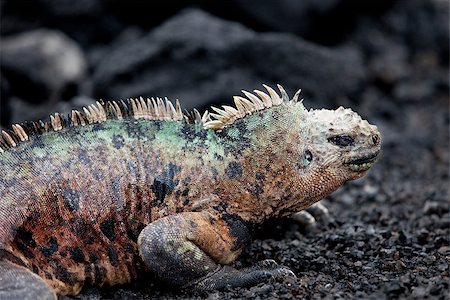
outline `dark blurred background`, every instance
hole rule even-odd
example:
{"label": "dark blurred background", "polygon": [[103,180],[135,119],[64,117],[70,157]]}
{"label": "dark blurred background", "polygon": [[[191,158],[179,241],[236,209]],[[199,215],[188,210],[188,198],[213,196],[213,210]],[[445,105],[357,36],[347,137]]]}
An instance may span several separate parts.
{"label": "dark blurred background", "polygon": [[368,97],[375,99],[393,95],[401,101],[416,101],[433,96],[433,88],[448,89],[448,80],[444,73],[448,65],[448,3],[444,0],[380,1],[310,0],[276,0],[268,1],[246,0],[222,1],[140,1],[60,0],[13,1],[1,0],[1,125],[44,117],[56,110],[66,113],[72,108],[77,108],[99,98],[107,100],[140,96],[166,96],[180,99],[186,108],[198,107],[203,108],[212,102],[227,102],[242,89],[260,88],[261,83],[284,85],[290,93],[302,87],[307,106],[315,106],[359,103]]}
{"label": "dark blurred background", "polygon": [[[237,264],[248,265],[259,259],[274,258],[293,269],[300,279],[292,286],[278,285],[247,291],[212,294],[213,299],[265,296],[274,292],[290,297],[320,298],[331,294],[342,298],[445,298],[449,288],[450,224],[448,184],[449,142],[449,6],[448,0],[349,1],[345,0],[267,0],[195,1],[1,0],[0,38],[1,70],[0,127],[7,128],[11,123],[44,118],[56,111],[64,113],[89,104],[98,99],[110,100],[141,96],[166,96],[172,99],[179,98],[184,107],[204,109],[213,103],[230,103],[232,95],[239,94],[241,89],[261,89],[261,83],[282,84],[291,95],[302,87],[305,106],[335,108],[340,105],[351,107],[380,128],[383,138],[382,159],[363,180],[350,183],[327,199],[337,223],[331,227],[324,226],[312,234],[301,234],[290,225],[281,229],[280,224],[269,227]],[[101,296],[107,298],[145,298],[152,294],[160,295],[157,288],[143,295],[121,290]],[[94,299],[101,298],[97,291],[92,292]]]}

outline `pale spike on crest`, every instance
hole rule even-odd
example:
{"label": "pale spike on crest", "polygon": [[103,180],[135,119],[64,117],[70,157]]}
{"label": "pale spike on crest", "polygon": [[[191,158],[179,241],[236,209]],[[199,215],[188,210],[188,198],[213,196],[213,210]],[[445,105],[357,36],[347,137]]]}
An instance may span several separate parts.
{"label": "pale spike on crest", "polygon": [[16,124],[12,125],[13,130],[20,139],[23,142],[29,139],[28,135],[20,124]]}
{"label": "pale spike on crest", "polygon": [[202,123],[205,123],[211,120],[209,111],[207,110],[206,109],[202,116],[202,120],[201,118]]}
{"label": "pale spike on crest", "polygon": [[87,120],[90,125],[92,123],[92,119],[90,111],[85,107],[83,107],[83,110]]}
{"label": "pale spike on crest", "polygon": [[213,129],[215,130],[222,129],[224,124],[221,121],[217,120],[211,120],[204,124],[204,128],[207,129]]}
{"label": "pale spike on crest", "polygon": [[279,84],[277,84],[278,89],[279,89],[282,96],[282,100],[286,102],[289,101],[289,97],[287,93],[283,87]]}
{"label": "pale spike on crest", "polygon": [[20,138],[20,133],[19,135],[18,130],[15,124],[12,124],[12,129],[15,134]]}
{"label": "pale spike on crest", "polygon": [[104,108],[102,104],[98,101],[96,101],[97,106],[97,110],[99,114],[101,121],[106,121],[107,118],[105,109]]}
{"label": "pale spike on crest", "polygon": [[166,120],[167,118],[167,114],[164,100],[162,99],[164,98],[156,98],[158,99],[158,103],[161,113],[163,120]]}
{"label": "pale spike on crest", "polygon": [[141,118],[147,119],[147,106],[143,98],[141,96],[140,98],[136,98],[136,100],[139,106],[141,114]]}
{"label": "pale spike on crest", "polygon": [[116,101],[112,101],[112,105],[114,106],[116,113],[118,119],[121,120],[122,118],[122,111],[117,102]]}
{"label": "pale spike on crest", "polygon": [[275,90],[268,86],[269,85],[263,84],[262,84],[264,88],[268,91],[272,101],[273,105],[277,105],[281,104],[282,100]]}
{"label": "pale spike on crest", "polygon": [[141,101],[141,98],[136,98],[136,102],[138,103],[138,108],[140,109],[141,117],[142,118],[146,119],[147,118],[146,107],[147,107],[145,103],[146,102]]}
{"label": "pale spike on crest", "polygon": [[201,123],[201,116],[197,109],[190,110],[192,111],[185,110],[183,116],[183,120],[189,124],[196,124]]}
{"label": "pale spike on crest", "polygon": [[263,92],[255,89],[254,91],[260,98],[263,102],[265,107],[268,108],[272,107],[273,103],[270,97],[270,96]]}
{"label": "pale spike on crest", "polygon": [[237,114],[240,112],[233,107],[225,105],[223,105],[222,108],[228,113],[233,116],[239,115]]}
{"label": "pale spike on crest", "polygon": [[96,117],[95,122],[100,122],[102,119],[102,113],[101,111],[96,104],[92,104],[91,106],[93,110],[94,112],[95,110]]}
{"label": "pale spike on crest", "polygon": [[152,102],[154,106],[155,110],[155,118],[160,119],[164,118],[163,117],[161,109],[159,104],[157,98],[152,98]]}
{"label": "pale spike on crest", "polygon": [[6,131],[2,130],[2,134],[4,139],[9,145],[10,146],[15,147],[17,145],[13,138],[9,135]]}
{"label": "pale spike on crest", "polygon": [[233,99],[236,107],[238,111],[238,117],[241,117],[245,116],[246,112],[245,106],[242,104],[240,99],[236,96],[234,96]]}
{"label": "pale spike on crest", "polygon": [[175,108],[172,103],[172,102],[167,100],[167,102],[166,103],[168,108],[170,112],[170,114],[173,119],[177,119],[177,114]]}
{"label": "pale spike on crest", "polygon": [[99,121],[103,121],[103,115],[102,106],[98,102],[96,103],[97,105],[94,104],[93,107],[94,107],[97,114],[98,119],[96,120]]}
{"label": "pale spike on crest", "polygon": [[[225,123],[227,122],[235,116],[233,114],[228,112],[225,110],[220,109],[216,107],[210,107],[218,114],[212,114],[214,113],[209,114],[210,116],[220,120]],[[202,119],[203,121],[203,118]]]}
{"label": "pale spike on crest", "polygon": [[176,99],[176,111],[178,115],[182,116],[182,111],[180,103],[178,99]]}
{"label": "pale spike on crest", "polygon": [[155,107],[156,118],[157,117],[159,119],[163,119],[164,117],[163,112],[161,108],[160,102],[158,97],[157,97],[153,99],[155,100],[154,101],[153,103]]}
{"label": "pale spike on crest", "polygon": [[163,103],[163,109],[165,117],[165,119],[170,119],[170,111],[167,103],[168,101],[169,100],[165,97],[166,98],[162,99]]}
{"label": "pale spike on crest", "polygon": [[152,100],[149,98],[146,99],[147,104],[146,104],[149,110],[149,118],[152,120],[156,118],[155,114],[155,110]]}
{"label": "pale spike on crest", "polygon": [[77,110],[72,110],[71,113],[71,122],[72,122],[74,126],[78,126],[79,125],[78,122],[78,117],[76,111]]}
{"label": "pale spike on crest", "polygon": [[28,135],[25,131],[21,125],[17,124],[16,125],[16,132],[19,136],[21,141],[23,142],[28,140]]}
{"label": "pale spike on crest", "polygon": [[129,105],[129,102],[127,106],[127,102],[122,99],[121,99],[117,101],[120,106],[118,107],[124,108],[124,111],[122,112],[125,116],[128,112],[129,115],[131,109]]}
{"label": "pale spike on crest", "polygon": [[133,100],[134,99],[129,99],[131,98],[127,99],[127,103],[128,101],[129,106],[131,106],[131,110],[133,114],[133,116],[138,117],[137,107]]}
{"label": "pale spike on crest", "polygon": [[219,108],[212,106],[211,105],[211,109],[215,111],[217,113],[210,113],[210,116],[217,119],[223,121],[221,122],[225,122],[229,120],[232,116],[229,115],[226,111],[222,110]]}
{"label": "pale spike on crest", "polygon": [[78,118],[80,121],[81,126],[85,126],[86,124],[85,119],[82,114],[82,113],[77,110],[75,111],[78,117]]}
{"label": "pale spike on crest", "polygon": [[298,99],[301,92],[301,89],[299,89],[294,95],[292,100],[295,102],[297,102],[300,100]]}
{"label": "pale spike on crest", "polygon": [[241,91],[252,103],[256,106],[258,110],[263,109],[264,109],[264,104],[262,100],[253,94],[247,91],[243,90]]}
{"label": "pale spike on crest", "polygon": [[106,111],[110,114],[111,114],[115,117],[117,116],[117,112],[116,109],[111,102],[108,102],[106,106]]}
{"label": "pale spike on crest", "polygon": [[222,121],[220,122],[226,123],[228,120],[228,118],[222,115],[214,113],[210,113],[211,117],[212,117],[216,119]]}
{"label": "pale spike on crest", "polygon": [[139,99],[135,98],[137,99],[134,99],[134,102],[136,106],[137,110],[138,118],[142,118],[144,116],[143,111],[143,109]]}
{"label": "pale spike on crest", "polygon": [[246,112],[253,112],[256,108],[256,106],[249,100],[245,98],[238,96],[234,96],[234,98],[238,98],[241,102],[241,103],[245,108]]}
{"label": "pale spike on crest", "polygon": [[170,119],[167,116],[167,111],[164,99],[163,98],[159,98],[160,100],[159,104],[162,106],[160,107],[162,112],[163,119],[165,120]]}
{"label": "pale spike on crest", "polygon": [[215,111],[218,114],[222,116],[228,118],[232,116],[226,111],[216,107],[212,106],[211,105],[211,109]]}
{"label": "pale spike on crest", "polygon": [[60,113],[55,113],[53,117],[53,115],[50,115],[51,125],[54,131],[58,131],[62,129],[61,118],[59,114]]}
{"label": "pale spike on crest", "polygon": [[147,106],[150,110],[150,119],[155,120],[153,119],[157,119],[157,114],[155,106],[155,103],[153,98],[147,98]]}
{"label": "pale spike on crest", "polygon": [[155,118],[159,118],[160,117],[159,112],[158,106],[154,97],[151,98],[151,99],[155,114]]}
{"label": "pale spike on crest", "polygon": [[179,106],[179,103],[177,99],[178,104],[178,106],[176,102],[175,106],[175,110],[177,118],[177,120],[181,120],[179,121],[183,120],[184,116],[181,110],[181,106]]}
{"label": "pale spike on crest", "polygon": [[22,136],[25,142],[26,141],[30,138],[29,137],[28,135],[22,126],[21,125],[17,125],[19,128],[22,134]]}
{"label": "pale spike on crest", "polygon": [[53,115],[50,115],[50,122],[52,126],[52,129],[53,127],[54,131],[58,131],[54,128],[56,128],[55,121],[55,119]]}
{"label": "pale spike on crest", "polygon": [[193,109],[194,119],[195,117],[195,122],[197,123],[201,122],[201,116],[198,110],[197,109]]}
{"label": "pale spike on crest", "polygon": [[157,99],[157,103],[161,119],[165,119],[165,109],[163,99],[159,97],[155,98]]}
{"label": "pale spike on crest", "polygon": [[233,100],[237,109],[238,109],[239,113],[239,117],[241,117],[245,115],[247,111],[247,107],[246,106],[242,101],[242,97],[237,96],[233,96]]}
{"label": "pale spike on crest", "polygon": [[92,118],[92,121],[95,122],[96,118],[96,112],[93,108],[92,106],[93,106],[92,104],[87,107],[87,108]]}
{"label": "pale spike on crest", "polygon": [[133,113],[133,117],[137,118],[141,117],[140,116],[137,105],[134,100],[133,98],[130,98],[126,100],[128,101],[128,102],[131,107],[132,113]]}
{"label": "pale spike on crest", "polygon": [[142,108],[143,116],[145,116],[147,119],[148,113],[149,111],[145,101],[142,96],[139,99],[140,104]]}
{"label": "pale spike on crest", "polygon": [[92,123],[93,123],[97,122],[98,118],[97,110],[94,104],[92,104],[88,106],[88,109],[91,115],[91,117]]}
{"label": "pale spike on crest", "polygon": [[168,98],[166,97],[164,98],[165,102],[165,106],[166,114],[168,120],[173,119],[173,116],[172,116],[170,108],[168,103],[170,102]]}

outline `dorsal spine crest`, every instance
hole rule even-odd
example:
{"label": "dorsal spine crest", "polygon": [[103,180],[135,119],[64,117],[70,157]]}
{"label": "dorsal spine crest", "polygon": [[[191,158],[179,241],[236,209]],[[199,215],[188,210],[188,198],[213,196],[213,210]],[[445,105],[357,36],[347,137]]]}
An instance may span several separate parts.
{"label": "dorsal spine crest", "polygon": [[15,147],[20,143],[28,140],[30,136],[40,134],[51,131],[59,131],[68,127],[73,127],[86,126],[91,124],[104,122],[109,119],[122,119],[126,117],[132,117],[136,119],[143,119],[167,121],[179,121],[184,118],[179,101],[177,99],[175,106],[167,99],[157,98],[153,98],[145,100],[142,97],[138,99],[128,99],[126,104],[123,100],[117,101],[98,101],[94,104],[82,108],[82,111],[74,110],[66,117],[58,113],[51,115],[49,122],[44,122],[40,120],[35,122],[27,122],[12,125],[12,130],[2,130],[0,137],[0,153],[5,151],[10,148]]}
{"label": "dorsal spine crest", "polygon": [[[215,119],[213,119],[204,123],[204,128],[207,129],[221,130],[228,126],[232,125],[235,121],[253,113],[254,112],[263,110],[271,107],[280,105],[284,102],[290,101],[288,95],[285,90],[281,85],[277,85],[282,97],[273,89],[263,83],[263,87],[267,90],[268,94],[259,90],[254,90],[254,94],[244,90],[241,91],[247,98],[239,96],[234,96],[233,98],[236,108],[224,105],[222,108],[212,107],[210,108],[216,112],[209,115]],[[301,90],[299,89],[291,101],[297,102]]]}
{"label": "dorsal spine crest", "polygon": [[50,121],[44,122],[40,120],[35,122],[27,122],[12,125],[12,130],[2,130],[0,137],[0,153],[19,144],[28,140],[29,136],[51,131],[59,131],[68,127],[82,127],[91,124],[104,122],[109,119],[116,119],[120,120],[129,117],[136,119],[141,119],[165,121],[184,121],[191,124],[201,124],[204,129],[221,130],[226,127],[232,125],[235,121],[253,113],[279,105],[286,101],[298,101],[300,90],[294,95],[293,99],[289,100],[289,96],[281,85],[277,85],[281,96],[272,88],[263,84],[268,93],[258,90],[254,90],[255,94],[242,90],[246,98],[239,96],[233,96],[235,107],[224,105],[220,108],[210,107],[215,113],[211,113],[207,110],[201,115],[196,108],[192,111],[183,113],[178,98],[174,105],[168,98],[131,98],[126,101],[99,101],[80,110],[74,110],[66,117],[58,113],[50,115]]}

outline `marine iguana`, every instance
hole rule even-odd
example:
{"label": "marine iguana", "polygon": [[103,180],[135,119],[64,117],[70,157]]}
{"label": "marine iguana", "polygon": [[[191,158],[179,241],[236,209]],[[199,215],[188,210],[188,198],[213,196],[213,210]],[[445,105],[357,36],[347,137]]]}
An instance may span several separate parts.
{"label": "marine iguana", "polygon": [[153,272],[166,281],[177,286],[207,290],[256,284],[269,278],[293,274],[288,268],[267,260],[241,271],[228,266],[251,240],[253,227],[270,218],[287,216],[307,208],[346,182],[362,177],[375,162],[380,149],[380,134],[376,126],[370,124],[350,109],[306,109],[299,99],[299,92],[291,99],[279,84],[280,95],[273,89],[265,85],[266,91],[243,92],[246,97],[234,97],[235,106],[212,107],[213,113],[183,113],[178,102],[174,106],[167,98],[133,99],[93,104],[66,117],[56,113],[46,122],[27,122],[13,125],[11,131],[3,131],[0,142],[0,299],[54,299],[57,295],[77,295],[85,284],[101,286],[130,282],[145,271]]}

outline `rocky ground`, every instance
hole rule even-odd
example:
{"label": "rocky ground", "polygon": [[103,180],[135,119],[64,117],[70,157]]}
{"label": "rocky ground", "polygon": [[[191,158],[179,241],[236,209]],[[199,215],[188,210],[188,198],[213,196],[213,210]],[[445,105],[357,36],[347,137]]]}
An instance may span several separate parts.
{"label": "rocky ground", "polygon": [[269,257],[291,268],[297,275],[297,279],[263,284],[250,288],[233,289],[207,294],[196,294],[189,291],[177,292],[154,279],[146,279],[127,286],[100,289],[89,288],[74,299],[201,299],[281,298],[380,299],[402,298],[415,299],[449,299],[450,229],[449,168],[449,67],[448,2],[439,0],[395,1],[265,1],[263,6],[240,0],[212,4],[201,1],[161,3],[139,2],[127,5],[123,2],[40,0],[25,4],[15,1],[1,1],[1,81],[0,122],[5,128],[12,122],[42,118],[55,111],[68,112],[71,108],[83,106],[98,98],[109,99],[157,95],[180,98],[185,107],[206,107],[210,104],[227,102],[242,89],[257,89],[261,83],[282,83],[291,94],[301,86],[306,106],[331,108],[342,105],[351,107],[380,128],[383,138],[382,157],[366,178],[346,185],[324,201],[331,212],[331,218],[319,222],[316,227],[305,228],[290,220],[276,220],[259,231],[253,244],[236,262],[236,267],[244,267]]}

